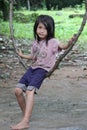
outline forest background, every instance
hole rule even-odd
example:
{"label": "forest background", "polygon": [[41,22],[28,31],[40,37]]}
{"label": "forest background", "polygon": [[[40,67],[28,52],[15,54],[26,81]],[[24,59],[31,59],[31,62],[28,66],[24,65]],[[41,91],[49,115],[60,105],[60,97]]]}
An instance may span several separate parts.
{"label": "forest background", "polygon": [[[35,0],[14,0],[14,9],[13,20],[14,34],[15,38],[22,39],[26,39],[33,40],[33,25],[35,20],[38,15],[42,14],[46,14],[51,15],[54,19],[56,27],[55,32],[55,37],[66,43],[69,38],[71,38],[74,33],[78,33],[77,32],[80,27],[85,10],[85,7],[84,0],[63,0],[37,0],[39,1]],[[3,35],[10,36],[9,21],[9,4],[10,4],[9,0],[0,0],[0,35]],[[87,32],[86,25],[78,41],[78,45],[81,50],[87,49],[87,43],[86,45],[87,37]]]}

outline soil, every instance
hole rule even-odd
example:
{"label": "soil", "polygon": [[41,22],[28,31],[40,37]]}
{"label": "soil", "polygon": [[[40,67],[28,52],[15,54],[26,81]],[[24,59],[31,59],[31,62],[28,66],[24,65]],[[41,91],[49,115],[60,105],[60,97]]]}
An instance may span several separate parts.
{"label": "soil", "polygon": [[[37,95],[35,95],[35,102],[33,111],[30,123],[30,127],[29,130],[86,130],[87,128],[87,52],[82,53],[80,52],[78,53],[77,49],[71,52],[61,63],[58,69],[57,68],[53,74],[52,74],[50,78],[46,78],[43,83],[41,89],[39,90]],[[11,51],[8,52],[10,53],[4,52],[5,53],[0,53],[0,130],[10,130],[10,125],[14,124],[20,121],[22,114],[17,103],[14,93],[14,89],[16,84],[25,71],[23,67],[19,62],[17,56]],[[30,62],[24,60],[25,64]]]}

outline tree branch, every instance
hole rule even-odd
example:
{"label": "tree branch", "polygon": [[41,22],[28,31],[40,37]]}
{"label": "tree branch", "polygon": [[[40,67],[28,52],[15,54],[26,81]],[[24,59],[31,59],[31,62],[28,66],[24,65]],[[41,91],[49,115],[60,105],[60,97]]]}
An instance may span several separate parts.
{"label": "tree branch", "polygon": [[[71,50],[77,41],[83,30],[86,23],[87,17],[87,0],[85,0],[85,13],[83,17],[83,20],[81,24],[80,29],[79,29],[77,34],[74,34],[76,38],[75,38],[74,42],[73,40],[72,42],[68,49],[61,55],[59,57],[56,62],[54,66],[51,70],[52,71],[49,71],[47,75],[46,76],[46,77],[50,77],[51,75],[55,70],[58,66],[62,60]],[[13,46],[15,50],[16,54],[17,54],[17,49],[14,36],[13,23],[12,25],[13,18],[12,20],[13,12],[13,0],[10,0],[10,14],[9,19],[10,33],[11,40],[13,41]],[[19,60],[23,67],[26,69],[26,66],[25,65],[19,56],[17,55]]]}
{"label": "tree branch", "polygon": [[9,21],[10,33],[10,37],[13,43],[13,45],[15,52],[17,55],[20,62],[25,69],[27,69],[27,68],[23,62],[21,58],[22,57],[19,57],[17,53],[17,49],[15,40],[14,36],[13,23],[12,25],[13,21],[13,5],[15,1],[11,0],[10,1],[10,6],[9,17]]}
{"label": "tree branch", "polygon": [[85,11],[86,9],[84,16],[83,15],[83,20],[81,24],[80,29],[79,29],[77,34],[73,34],[75,35],[75,40],[73,41],[72,42],[68,49],[62,54],[60,55],[56,62],[54,66],[48,73],[46,76],[46,77],[50,77],[51,75],[56,69],[62,60],[70,51],[73,47],[77,41],[83,30],[86,23],[87,17],[87,0],[85,2]]}

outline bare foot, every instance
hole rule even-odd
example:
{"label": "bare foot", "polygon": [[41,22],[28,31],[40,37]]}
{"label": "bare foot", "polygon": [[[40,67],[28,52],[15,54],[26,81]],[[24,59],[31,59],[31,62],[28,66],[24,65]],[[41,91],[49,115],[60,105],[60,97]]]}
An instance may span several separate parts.
{"label": "bare foot", "polygon": [[22,121],[16,125],[12,126],[11,127],[12,130],[19,130],[26,129],[30,127],[28,123],[24,121]]}

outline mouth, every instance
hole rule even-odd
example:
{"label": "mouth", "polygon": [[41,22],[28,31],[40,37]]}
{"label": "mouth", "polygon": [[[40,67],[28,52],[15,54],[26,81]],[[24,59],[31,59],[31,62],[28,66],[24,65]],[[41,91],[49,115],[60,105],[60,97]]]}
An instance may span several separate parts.
{"label": "mouth", "polygon": [[39,34],[39,36],[44,37],[44,34]]}

